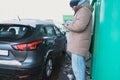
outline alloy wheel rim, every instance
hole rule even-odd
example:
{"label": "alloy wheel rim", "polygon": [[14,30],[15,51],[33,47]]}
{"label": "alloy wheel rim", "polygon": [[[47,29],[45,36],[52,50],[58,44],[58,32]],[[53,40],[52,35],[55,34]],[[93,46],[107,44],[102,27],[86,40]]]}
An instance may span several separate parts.
{"label": "alloy wheel rim", "polygon": [[49,59],[47,63],[46,69],[46,73],[48,77],[51,75],[53,67],[53,64],[51,59]]}

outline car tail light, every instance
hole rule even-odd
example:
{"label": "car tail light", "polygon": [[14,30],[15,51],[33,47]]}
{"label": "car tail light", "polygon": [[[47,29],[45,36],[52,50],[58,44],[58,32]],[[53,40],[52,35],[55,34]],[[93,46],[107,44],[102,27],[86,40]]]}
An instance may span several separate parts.
{"label": "car tail light", "polygon": [[35,41],[27,43],[20,44],[12,45],[12,46],[14,49],[22,51],[27,50],[35,50],[37,47],[37,45],[42,43],[44,41],[40,40],[37,40],[39,41]]}

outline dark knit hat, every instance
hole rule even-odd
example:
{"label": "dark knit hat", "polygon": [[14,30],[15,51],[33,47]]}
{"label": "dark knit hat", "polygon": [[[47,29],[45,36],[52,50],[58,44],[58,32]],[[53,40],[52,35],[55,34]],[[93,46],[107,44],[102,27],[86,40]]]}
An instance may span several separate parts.
{"label": "dark knit hat", "polygon": [[84,3],[87,2],[88,2],[89,4],[90,0],[70,0],[70,7],[77,6],[79,6]]}
{"label": "dark knit hat", "polygon": [[69,4],[71,6],[69,7],[77,6],[79,1],[80,0],[71,0]]}

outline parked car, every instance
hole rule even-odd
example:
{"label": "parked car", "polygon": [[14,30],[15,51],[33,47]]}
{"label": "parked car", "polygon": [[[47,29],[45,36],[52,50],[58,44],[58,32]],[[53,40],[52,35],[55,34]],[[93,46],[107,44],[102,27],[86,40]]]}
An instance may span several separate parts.
{"label": "parked car", "polygon": [[[2,22],[0,24],[0,76],[4,77],[8,77],[9,79],[12,78],[11,80],[17,79],[17,80],[33,78],[33,76],[38,76],[43,79],[49,80],[47,79],[51,76],[54,66],[55,68],[54,63],[57,58],[61,56],[60,55],[66,51],[66,38],[64,34],[52,23],[47,22],[39,20],[33,19],[24,19],[19,21],[17,20],[13,20]],[[34,80],[38,80],[40,79],[36,79]],[[36,78],[38,77],[34,77]]]}

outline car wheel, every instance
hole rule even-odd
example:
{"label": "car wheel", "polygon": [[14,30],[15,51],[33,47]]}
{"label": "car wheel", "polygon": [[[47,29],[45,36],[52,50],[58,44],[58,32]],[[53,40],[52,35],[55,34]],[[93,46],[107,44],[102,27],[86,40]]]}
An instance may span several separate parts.
{"label": "car wheel", "polygon": [[47,59],[45,66],[44,73],[44,78],[45,80],[49,80],[49,79],[51,76],[53,71],[53,67],[54,63],[52,57],[50,55]]}

